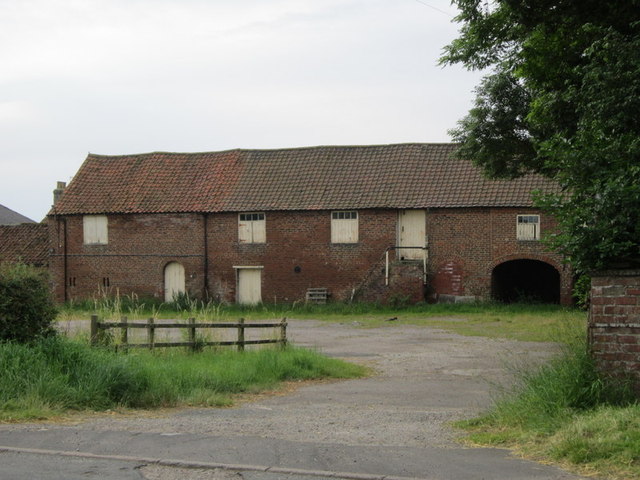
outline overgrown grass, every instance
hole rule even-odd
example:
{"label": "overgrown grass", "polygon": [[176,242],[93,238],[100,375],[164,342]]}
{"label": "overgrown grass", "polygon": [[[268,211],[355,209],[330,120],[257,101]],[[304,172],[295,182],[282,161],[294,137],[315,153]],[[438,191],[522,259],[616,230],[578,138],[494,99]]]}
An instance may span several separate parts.
{"label": "overgrown grass", "polygon": [[168,304],[131,297],[104,298],[100,300],[69,303],[63,307],[58,320],[62,322],[71,319],[88,319],[92,313],[98,313],[101,317],[114,319],[125,316],[135,320],[149,317],[181,319],[193,317],[199,320],[224,321],[236,321],[240,316],[248,320],[291,318],[320,320],[330,322],[350,323],[364,328],[388,326],[399,324],[424,325],[446,329],[464,335],[485,336],[530,341],[555,341],[557,336],[554,330],[567,324],[576,325],[582,328],[586,327],[586,313],[579,309],[562,307],[558,305],[505,304],[491,303],[453,304],[384,305],[368,303],[348,303],[331,302],[325,305],[299,303],[287,304],[265,304],[249,306],[209,303],[187,298]]}
{"label": "overgrown grass", "polygon": [[608,377],[598,373],[588,352],[585,337],[581,330],[565,329],[562,333],[563,352],[548,363],[534,370],[518,367],[516,372],[519,380],[511,390],[504,392],[487,414],[477,419],[460,422],[459,426],[470,431],[469,440],[475,443],[515,448],[534,458],[551,460],[584,473],[594,473],[612,478],[640,478],[640,407],[628,381]]}
{"label": "overgrown grass", "polygon": [[61,338],[50,338],[30,344],[0,343],[0,421],[13,421],[52,417],[68,410],[104,410],[124,407],[149,408],[188,405],[222,406],[231,404],[233,394],[257,391],[270,388],[283,381],[328,378],[351,378],[365,375],[365,368],[334,359],[330,359],[312,351],[291,347],[284,350],[264,349],[239,353],[232,351],[217,352],[207,351],[195,354],[172,350],[154,352],[138,351],[124,355]]}
{"label": "overgrown grass", "polygon": [[241,314],[248,317],[269,315],[278,316],[292,316],[304,318],[336,319],[334,317],[360,315],[385,315],[401,311],[408,314],[423,314],[446,315],[451,313],[464,314],[476,314],[479,310],[490,310],[494,312],[508,314],[512,313],[541,312],[553,312],[565,309],[557,305],[539,304],[465,303],[449,304],[445,303],[435,304],[420,303],[416,304],[396,304],[328,302],[327,304],[318,304],[301,302],[285,303],[267,303],[255,305],[242,305],[202,301],[185,295],[178,297],[176,301],[167,303],[154,298],[141,298],[135,295],[121,295],[117,293],[113,295],[98,294],[92,299],[69,301],[61,309],[65,315],[102,312],[109,314],[127,314],[138,316],[156,315],[161,318],[167,315],[173,317],[177,314],[188,316],[194,313],[203,313],[219,316],[236,316]]}

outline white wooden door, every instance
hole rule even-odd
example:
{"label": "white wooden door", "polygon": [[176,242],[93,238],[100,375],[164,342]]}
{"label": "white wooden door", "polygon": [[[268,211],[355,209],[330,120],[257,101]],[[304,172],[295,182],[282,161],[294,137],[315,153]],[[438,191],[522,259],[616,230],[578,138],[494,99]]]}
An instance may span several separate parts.
{"label": "white wooden door", "polygon": [[[400,210],[398,220],[398,246],[403,247],[426,247],[426,215],[424,210]],[[418,259],[422,259],[424,254],[423,250],[415,248],[409,249],[400,248],[398,251],[398,258],[407,260]]]}
{"label": "white wooden door", "polygon": [[238,279],[237,300],[239,304],[256,304],[262,302],[261,293],[261,275],[262,269],[256,268],[239,268],[237,271]]}
{"label": "white wooden door", "polygon": [[185,271],[183,266],[179,263],[175,262],[171,262],[165,267],[164,276],[164,284],[165,288],[164,293],[165,302],[172,302],[177,294],[185,293]]}

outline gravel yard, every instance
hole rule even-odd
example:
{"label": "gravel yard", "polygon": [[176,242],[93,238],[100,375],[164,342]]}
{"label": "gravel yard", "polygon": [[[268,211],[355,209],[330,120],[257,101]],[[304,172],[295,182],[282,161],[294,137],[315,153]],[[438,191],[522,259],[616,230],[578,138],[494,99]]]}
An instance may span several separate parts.
{"label": "gravel yard", "polygon": [[93,428],[180,434],[185,433],[271,437],[294,441],[315,441],[359,445],[440,446],[451,445],[456,434],[447,424],[452,420],[472,416],[490,404],[493,386],[509,381],[505,368],[506,364],[538,362],[553,351],[554,345],[462,336],[425,327],[394,325],[384,328],[362,328],[355,324],[340,324],[306,320],[290,320],[288,334],[290,340],[297,345],[318,349],[325,354],[368,365],[375,371],[375,375],[365,379],[309,384],[283,393],[255,396],[233,408],[221,409],[180,409],[147,416],[106,416],[92,421]]}

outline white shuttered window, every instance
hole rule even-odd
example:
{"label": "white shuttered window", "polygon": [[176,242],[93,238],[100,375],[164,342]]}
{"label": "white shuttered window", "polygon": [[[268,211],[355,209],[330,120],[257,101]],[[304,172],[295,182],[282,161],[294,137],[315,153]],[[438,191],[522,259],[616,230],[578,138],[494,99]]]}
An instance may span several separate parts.
{"label": "white shuttered window", "polygon": [[358,243],[358,213],[355,211],[332,211],[331,232],[331,243]]}
{"label": "white shuttered window", "polygon": [[83,217],[83,232],[84,244],[108,244],[108,224],[107,217],[103,215],[87,215]]}
{"label": "white shuttered window", "polygon": [[239,213],[238,236],[239,243],[266,243],[266,222],[264,213]]}
{"label": "white shuttered window", "polygon": [[517,215],[517,240],[540,240],[540,219],[539,215]]}

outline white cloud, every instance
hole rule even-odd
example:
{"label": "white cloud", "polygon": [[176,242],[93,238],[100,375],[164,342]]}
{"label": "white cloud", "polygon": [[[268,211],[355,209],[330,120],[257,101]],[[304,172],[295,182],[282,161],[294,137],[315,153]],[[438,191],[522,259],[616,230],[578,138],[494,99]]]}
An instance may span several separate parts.
{"label": "white cloud", "polygon": [[30,102],[17,100],[11,100],[9,101],[0,101],[0,126],[15,127],[38,121],[38,111]]}

